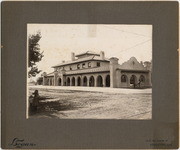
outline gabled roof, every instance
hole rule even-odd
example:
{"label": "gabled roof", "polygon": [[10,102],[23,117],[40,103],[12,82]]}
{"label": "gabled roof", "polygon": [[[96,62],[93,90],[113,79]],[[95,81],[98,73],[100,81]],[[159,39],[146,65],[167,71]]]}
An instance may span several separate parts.
{"label": "gabled roof", "polygon": [[73,61],[69,61],[55,65],[56,66],[52,66],[52,68],[58,67],[61,66],[65,66],[65,65],[77,63],[84,62],[92,60],[104,61],[109,62],[109,59],[105,58],[106,59],[102,59],[101,57],[95,55],[91,55],[86,57],[85,58],[77,59]]}
{"label": "gabled roof", "polygon": [[119,69],[130,70],[148,70],[142,65],[144,64],[139,63],[135,57],[131,57],[130,59],[119,66]]}

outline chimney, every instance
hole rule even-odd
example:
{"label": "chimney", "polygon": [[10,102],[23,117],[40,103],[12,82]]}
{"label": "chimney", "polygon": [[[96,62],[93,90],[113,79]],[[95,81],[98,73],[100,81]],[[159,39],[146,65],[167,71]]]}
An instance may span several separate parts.
{"label": "chimney", "polygon": [[105,59],[105,56],[104,51],[101,51],[100,53],[100,57],[101,59]]}
{"label": "chimney", "polygon": [[148,70],[152,69],[151,68],[151,62],[146,61],[145,63],[144,61],[144,67]]}
{"label": "chimney", "polygon": [[73,51],[71,54],[71,60],[74,61],[75,59],[75,53]]}

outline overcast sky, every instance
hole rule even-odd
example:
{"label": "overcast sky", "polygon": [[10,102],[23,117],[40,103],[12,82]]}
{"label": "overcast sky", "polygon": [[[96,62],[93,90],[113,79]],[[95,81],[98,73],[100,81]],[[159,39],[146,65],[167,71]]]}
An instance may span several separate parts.
{"label": "overcast sky", "polygon": [[42,37],[39,42],[40,47],[42,52],[44,50],[44,56],[41,61],[37,64],[39,69],[49,73],[53,71],[52,66],[62,62],[62,60],[67,61],[71,59],[71,52],[75,52],[77,54],[88,51],[92,51],[97,52],[104,51],[107,58],[114,57],[118,58],[120,64],[127,60],[133,56],[137,58],[138,61],[150,61],[152,58],[152,25],[120,25],[100,24],[96,25],[96,24],[92,25],[86,24],[27,24],[27,34],[34,34],[40,31]]}

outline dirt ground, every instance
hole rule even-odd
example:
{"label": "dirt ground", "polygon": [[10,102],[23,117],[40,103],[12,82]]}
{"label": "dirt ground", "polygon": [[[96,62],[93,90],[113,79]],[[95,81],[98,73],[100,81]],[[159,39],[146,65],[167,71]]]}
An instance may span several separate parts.
{"label": "dirt ground", "polygon": [[89,89],[86,87],[54,87],[31,86],[29,89],[29,95],[31,95],[34,90],[38,89],[40,97],[40,103],[37,111],[35,112],[29,111],[29,118],[36,118],[43,117],[65,119],[151,119],[152,115],[152,89],[123,89],[101,88],[97,88],[93,87]]}

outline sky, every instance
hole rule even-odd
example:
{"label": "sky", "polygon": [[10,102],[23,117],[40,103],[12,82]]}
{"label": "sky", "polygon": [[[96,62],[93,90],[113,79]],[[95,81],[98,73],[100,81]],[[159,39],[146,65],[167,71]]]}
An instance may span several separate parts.
{"label": "sky", "polygon": [[[42,37],[39,42],[41,52],[43,51],[44,56],[41,61],[37,64],[38,68],[44,72],[50,73],[54,71],[51,67],[62,62],[63,60],[68,61],[71,59],[71,52],[74,52],[76,54],[82,53],[88,51],[93,51],[99,53],[100,51],[104,51],[107,58],[116,57],[119,59],[119,63],[121,64],[126,61],[132,57],[136,57],[138,61],[152,61],[152,25],[126,25],[120,24],[122,25],[104,24],[71,24],[27,24],[27,36],[31,34],[35,34],[40,31]],[[41,75],[39,74],[36,78]]]}

